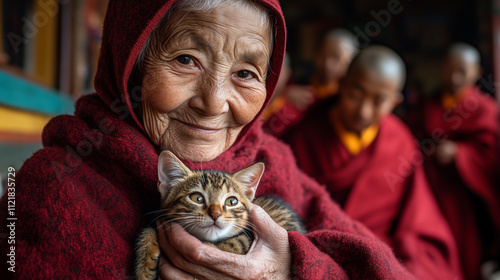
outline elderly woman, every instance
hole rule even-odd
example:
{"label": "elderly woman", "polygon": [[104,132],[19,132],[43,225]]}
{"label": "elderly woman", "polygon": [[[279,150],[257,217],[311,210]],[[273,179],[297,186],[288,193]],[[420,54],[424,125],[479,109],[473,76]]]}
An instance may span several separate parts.
{"label": "elderly woman", "polygon": [[[349,219],[330,198],[323,188],[298,170],[289,149],[279,141],[262,133],[258,117],[270,99],[277,82],[285,50],[285,23],[277,0],[146,1],[126,0],[111,0],[105,22],[103,42],[96,81],[97,93],[85,96],[77,102],[75,116],[60,116],[53,119],[44,130],[43,141],[45,147],[28,160],[17,174],[15,208],[15,244],[1,242],[1,274],[20,278],[123,279],[132,274],[134,241],[140,229],[147,224],[147,214],[159,208],[159,195],[156,189],[159,151],[168,149],[181,158],[188,167],[220,170],[232,172],[258,161],[265,161],[267,166],[256,195],[272,194],[280,196],[303,218],[309,233],[287,232],[274,223],[262,209],[253,206],[251,222],[256,226],[257,237],[254,246],[247,255],[234,255],[203,244],[178,226],[164,228],[160,240],[164,255],[160,263],[160,275],[162,279],[299,278],[307,279],[346,278],[369,279],[403,279],[412,278],[398,262],[388,247],[378,240],[363,226]],[[15,275],[7,269],[10,250],[14,253]],[[7,199],[5,195],[0,202],[1,209],[7,209]],[[7,221],[7,211],[1,210],[1,221]]]}

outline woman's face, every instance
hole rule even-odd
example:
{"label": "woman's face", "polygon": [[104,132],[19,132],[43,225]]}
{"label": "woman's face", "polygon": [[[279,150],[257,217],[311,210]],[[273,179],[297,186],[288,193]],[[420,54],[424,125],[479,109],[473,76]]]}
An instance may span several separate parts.
{"label": "woman's face", "polygon": [[151,43],[152,47],[146,51],[144,63],[143,91],[144,101],[142,106],[144,127],[150,138],[155,144],[172,151],[181,158],[193,161],[210,161],[228,149],[236,140],[243,127],[252,121],[261,109],[266,98],[266,76],[271,53],[271,34],[269,28],[261,26],[261,14],[256,11],[223,5],[208,12],[203,13],[178,11],[172,14],[159,36],[153,36]]}

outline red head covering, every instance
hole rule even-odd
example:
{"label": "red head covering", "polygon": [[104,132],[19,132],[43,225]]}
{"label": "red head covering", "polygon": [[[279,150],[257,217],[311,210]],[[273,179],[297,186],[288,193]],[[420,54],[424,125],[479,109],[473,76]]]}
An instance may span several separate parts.
{"label": "red head covering", "polygon": [[[133,92],[127,92],[128,81],[138,55],[150,33],[175,1],[157,0],[142,1],[134,0],[111,0],[105,22],[103,43],[96,81],[97,93],[81,97],[76,104],[75,116],[58,116],[46,126],[43,135],[44,148],[27,160],[17,175],[16,204],[16,253],[17,277],[29,279],[34,278],[123,279],[132,274],[134,242],[140,229],[147,224],[147,214],[159,207],[159,195],[156,188],[159,149],[149,141],[132,109],[137,105]],[[239,138],[233,146],[211,162],[197,164],[186,162],[188,167],[220,170],[234,172],[262,159],[267,167],[256,194],[275,194],[290,204],[305,221],[310,233],[306,236],[293,232],[289,233],[290,250],[293,256],[292,273],[294,277],[306,279],[346,278],[371,279],[404,279],[411,278],[395,258],[389,248],[378,240],[363,226],[349,219],[331,200],[325,190],[298,170],[289,148],[274,138],[263,133],[257,118],[241,132]],[[274,13],[276,31],[270,73],[267,82],[267,104],[276,85],[284,54],[285,42],[285,29],[284,20],[277,0],[257,1]],[[0,242],[0,252],[9,252],[7,242]],[[7,209],[7,195],[0,202],[1,209]],[[7,265],[6,254],[0,254],[1,266]],[[7,211],[0,211],[0,220],[7,221]],[[10,272],[5,268],[0,266],[0,274]]]}
{"label": "red head covering", "polygon": [[[134,112],[140,97],[136,96],[131,96],[127,89],[129,80],[135,63],[149,36],[155,27],[159,23],[163,16],[178,0],[170,1],[111,1],[104,26],[103,41],[98,69],[95,80],[95,86],[98,94],[108,106],[118,105],[118,100],[125,103],[133,119],[142,130],[142,125]],[[276,87],[284,58],[286,41],[286,28],[282,12],[278,1],[264,0],[259,2],[274,15],[274,43],[270,69],[266,84],[267,96],[263,108],[267,106]],[[235,144],[241,141],[246,132],[258,121],[258,117],[243,130]],[[116,18],[133,20],[129,25],[125,24]]]}

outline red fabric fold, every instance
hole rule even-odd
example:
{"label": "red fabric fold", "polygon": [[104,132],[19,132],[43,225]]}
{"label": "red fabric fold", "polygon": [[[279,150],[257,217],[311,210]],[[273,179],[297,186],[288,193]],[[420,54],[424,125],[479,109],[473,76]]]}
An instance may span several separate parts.
{"label": "red fabric fold", "polygon": [[[468,87],[463,100],[450,110],[444,110],[438,97],[427,101],[424,107],[420,112],[420,120],[422,124],[416,134],[421,136],[424,153],[428,151],[425,163],[425,169],[432,187],[456,237],[467,279],[481,279],[480,270],[481,262],[488,258],[500,258],[500,190],[498,186],[499,147],[498,140],[498,107],[495,101],[476,87]],[[439,165],[431,151],[443,140],[450,140],[457,143],[457,151],[454,164],[447,166]]]}
{"label": "red fabric fold", "polygon": [[394,248],[396,256],[402,260],[411,272],[421,279],[461,279],[462,275],[456,245],[450,229],[439,208],[425,177],[421,154],[412,135],[405,125],[394,116],[390,115],[382,120],[377,137],[373,143],[356,156],[350,155],[342,144],[328,120],[328,111],[334,101],[330,100],[306,117],[302,123],[291,131],[285,138],[294,151],[299,165],[305,172],[323,184],[334,199],[339,202],[348,215],[364,224],[381,239]]}

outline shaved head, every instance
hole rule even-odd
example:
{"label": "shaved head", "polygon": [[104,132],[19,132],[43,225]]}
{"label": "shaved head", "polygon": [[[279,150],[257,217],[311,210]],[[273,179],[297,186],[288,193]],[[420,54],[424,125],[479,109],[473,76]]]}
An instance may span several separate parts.
{"label": "shaved head", "polygon": [[468,62],[469,63],[471,63],[479,65],[480,63],[480,54],[478,50],[474,47],[471,45],[464,43],[456,43],[452,45],[451,45],[449,49],[447,54],[448,58],[457,58],[462,59]]}
{"label": "shaved head", "polygon": [[358,43],[356,37],[350,32],[344,29],[334,29],[326,34],[323,38],[315,57],[315,65],[316,69],[315,78],[320,85],[325,85],[331,83],[336,83],[344,76],[351,61],[358,51]]}
{"label": "shaved head", "polygon": [[339,28],[340,29],[335,29],[328,32],[325,36],[323,41],[332,41],[339,42],[344,47],[348,49],[355,55],[359,50],[359,44],[357,39],[356,36],[347,30]]}
{"label": "shaved head", "polygon": [[353,60],[341,84],[339,94],[340,98],[336,108],[340,121],[346,129],[359,135],[370,126],[379,124],[383,117],[391,113],[392,111],[403,99],[401,92],[406,78],[404,62],[395,52],[386,47],[380,46],[369,46],[361,51]]}
{"label": "shaved head", "polygon": [[370,46],[362,50],[353,60],[348,70],[348,75],[359,73],[359,71],[374,73],[384,79],[391,80],[397,80],[398,84],[398,89],[401,90],[405,84],[406,76],[405,64],[399,55],[392,50],[384,46],[374,45],[375,46]]}
{"label": "shaved head", "polygon": [[449,47],[447,54],[443,62],[442,72],[443,84],[446,90],[453,95],[462,93],[464,88],[475,84],[481,74],[480,55],[478,50],[474,47],[465,43],[455,43]]}

